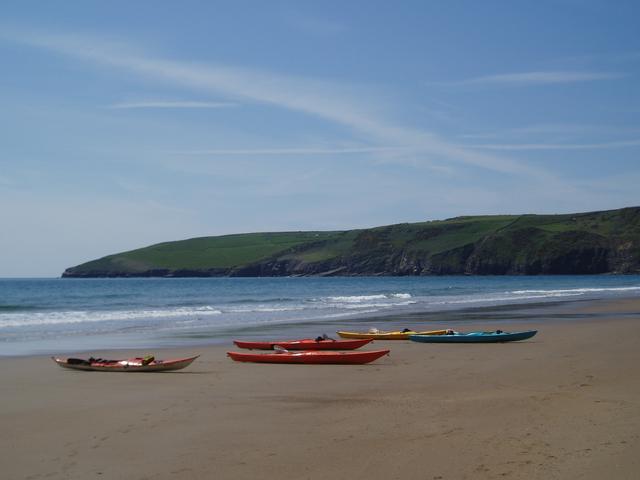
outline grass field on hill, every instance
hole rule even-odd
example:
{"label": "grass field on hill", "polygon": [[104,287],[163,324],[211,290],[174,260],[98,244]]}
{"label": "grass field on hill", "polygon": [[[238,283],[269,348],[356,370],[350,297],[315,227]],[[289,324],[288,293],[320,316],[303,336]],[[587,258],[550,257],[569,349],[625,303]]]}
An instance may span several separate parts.
{"label": "grass field on hill", "polygon": [[[349,270],[350,274],[388,274],[401,274],[402,264],[411,263],[415,272],[427,265],[436,265],[438,273],[463,273],[471,260],[474,265],[496,272],[513,270],[534,271],[573,262],[581,266],[575,268],[598,271],[621,247],[628,258],[625,262],[633,267],[640,255],[640,207],[608,211],[555,215],[517,215],[467,216],[428,222],[399,224],[358,230],[330,231],[255,233],[196,238],[163,243],[112,255],[68,269],[66,276],[103,276],[136,275],[155,270],[169,274],[174,271],[222,274],[244,268],[245,273],[262,272],[271,265],[281,265],[271,274],[312,274],[324,270]],[[596,257],[593,261],[588,259],[588,254]]]}

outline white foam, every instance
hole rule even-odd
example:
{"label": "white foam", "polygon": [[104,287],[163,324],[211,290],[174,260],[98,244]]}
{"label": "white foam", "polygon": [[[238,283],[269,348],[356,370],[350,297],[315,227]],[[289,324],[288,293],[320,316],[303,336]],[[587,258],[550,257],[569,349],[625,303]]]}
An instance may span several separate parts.
{"label": "white foam", "polygon": [[336,305],[337,308],[342,308],[351,310],[371,308],[375,308],[379,309],[384,308],[388,308],[398,306],[404,306],[418,303],[415,301],[408,301],[406,302],[396,302],[374,303],[368,303],[352,305]]}
{"label": "white foam", "polygon": [[41,325],[51,325],[119,321],[128,321],[155,318],[170,318],[196,316],[206,316],[221,315],[221,311],[209,306],[199,307],[182,307],[164,310],[138,310],[116,311],[72,311],[50,312],[21,313],[0,315],[0,328],[36,326]]}
{"label": "white foam", "polygon": [[297,311],[304,310],[304,307],[264,307],[259,306],[254,308],[234,308],[226,310],[225,309],[225,313],[243,313],[266,312],[278,312]]}
{"label": "white foam", "polygon": [[370,310],[367,310],[355,312],[350,312],[352,311],[324,315],[318,318],[323,319],[338,318],[365,314],[374,313],[378,312],[378,309],[374,309]]}
{"label": "white foam", "polygon": [[597,288],[583,288],[567,289],[545,290],[518,290],[512,291],[509,293],[518,294],[548,294],[552,295],[559,294],[565,294],[569,293],[578,294],[590,293],[605,292],[609,291],[613,292],[620,291],[640,291],[640,286],[631,286],[629,287],[613,287],[605,288],[607,287]]}
{"label": "white foam", "polygon": [[356,303],[380,299],[384,299],[387,297],[384,295],[363,295],[359,296],[336,296],[328,297],[328,300],[333,302]]}
{"label": "white foam", "polygon": [[583,295],[581,293],[567,293],[563,294],[532,295],[512,296],[488,297],[465,298],[467,299],[438,301],[430,302],[430,304],[435,305],[462,304],[493,302],[506,302],[514,300],[519,300],[540,299],[558,297],[566,297]]}
{"label": "white foam", "polygon": [[390,294],[379,294],[369,295],[347,296],[333,296],[327,297],[327,300],[334,302],[352,303],[356,303],[379,300],[386,300],[392,298],[400,298],[404,299],[411,298],[411,294],[407,293],[394,293]]}
{"label": "white foam", "polygon": [[407,293],[393,293],[395,294],[391,294],[390,297],[395,298],[401,298],[405,299],[408,298],[412,298],[412,295]]}

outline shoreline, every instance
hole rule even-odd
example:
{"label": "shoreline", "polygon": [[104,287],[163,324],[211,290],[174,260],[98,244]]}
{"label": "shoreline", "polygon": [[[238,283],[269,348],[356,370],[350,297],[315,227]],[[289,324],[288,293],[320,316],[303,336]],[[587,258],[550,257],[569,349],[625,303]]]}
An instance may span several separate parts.
{"label": "shoreline", "polygon": [[[527,303],[517,303],[471,307],[448,310],[409,312],[387,312],[375,315],[359,317],[344,317],[337,319],[320,319],[307,322],[286,322],[261,326],[240,326],[232,332],[198,332],[182,335],[170,334],[163,338],[157,337],[130,336],[126,334],[116,334],[96,336],[60,337],[61,345],[71,345],[76,340],[87,346],[66,348],[61,347],[40,348],[41,352],[7,354],[0,351],[0,360],[9,358],[44,357],[55,355],[91,353],[97,351],[126,352],[144,351],[183,350],[213,347],[231,343],[232,339],[311,338],[324,334],[335,336],[337,330],[367,330],[372,327],[384,330],[400,330],[404,328],[423,330],[450,328],[461,330],[478,328],[504,328],[506,324],[516,326],[523,322],[530,323],[532,319],[539,319],[546,324],[550,322],[561,322],[591,319],[598,322],[599,316],[598,309],[603,310],[607,315],[625,317],[630,312],[612,312],[611,304],[620,305],[640,299],[640,297],[631,295],[612,298],[579,298]],[[35,340],[36,345],[43,341]],[[5,346],[12,347],[9,341]],[[122,347],[114,345],[124,343]]]}
{"label": "shoreline", "polygon": [[364,366],[242,364],[225,357],[230,345],[154,350],[157,359],[197,352],[203,355],[187,369],[175,373],[133,374],[72,371],[60,368],[45,356],[1,358],[0,381],[5,386],[0,401],[0,418],[4,434],[0,439],[0,462],[7,478],[85,479],[89,478],[188,479],[229,478],[244,479],[289,477],[309,479],[347,478],[400,479],[602,479],[635,479],[640,468],[640,415],[640,377],[636,374],[640,355],[640,298],[569,305],[548,312],[543,326],[537,316],[516,325],[540,330],[537,336],[524,342],[476,345],[442,345],[407,342],[374,342],[368,349],[391,348],[391,355]]}

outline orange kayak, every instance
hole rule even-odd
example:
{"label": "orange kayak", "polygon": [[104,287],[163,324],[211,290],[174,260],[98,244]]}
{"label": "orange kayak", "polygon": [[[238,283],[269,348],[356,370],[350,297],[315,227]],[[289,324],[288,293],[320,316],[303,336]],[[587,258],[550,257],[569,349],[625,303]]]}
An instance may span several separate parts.
{"label": "orange kayak", "polygon": [[158,360],[154,359],[149,361],[145,358],[139,357],[129,359],[113,360],[95,359],[91,358],[87,360],[83,359],[73,358],[61,359],[63,358],[52,357],[55,363],[64,368],[80,370],[95,371],[132,372],[154,372],[176,370],[182,369],[190,365],[200,355],[192,357],[179,359],[163,360]]}
{"label": "orange kayak", "polygon": [[276,345],[284,348],[288,350],[353,350],[361,347],[371,342],[373,339],[340,340],[326,339],[318,340],[314,339],[303,339],[299,340],[277,341],[260,342],[258,341],[233,341],[237,347],[247,349],[273,350]]}
{"label": "orange kayak", "polygon": [[241,362],[273,363],[292,364],[365,364],[373,361],[385,355],[389,354],[389,350],[364,351],[354,352],[320,351],[313,350],[309,351],[292,352],[284,351],[276,353],[258,353],[228,352],[227,354],[231,359]]}

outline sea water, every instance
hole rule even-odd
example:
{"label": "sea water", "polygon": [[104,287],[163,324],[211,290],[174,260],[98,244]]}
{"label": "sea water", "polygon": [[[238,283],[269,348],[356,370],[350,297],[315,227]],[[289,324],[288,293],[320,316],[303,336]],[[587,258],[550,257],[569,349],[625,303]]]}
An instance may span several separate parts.
{"label": "sea water", "polygon": [[[320,334],[346,327],[393,327],[393,319],[404,319],[403,328],[412,314],[422,313],[417,322],[422,329],[437,324],[443,313],[516,304],[535,304],[559,301],[640,296],[640,276],[473,276],[421,277],[243,278],[47,279],[0,279],[0,355],[18,355],[123,348],[146,348],[228,342],[234,337],[290,336]],[[491,323],[514,321],[510,318],[493,317]]]}

